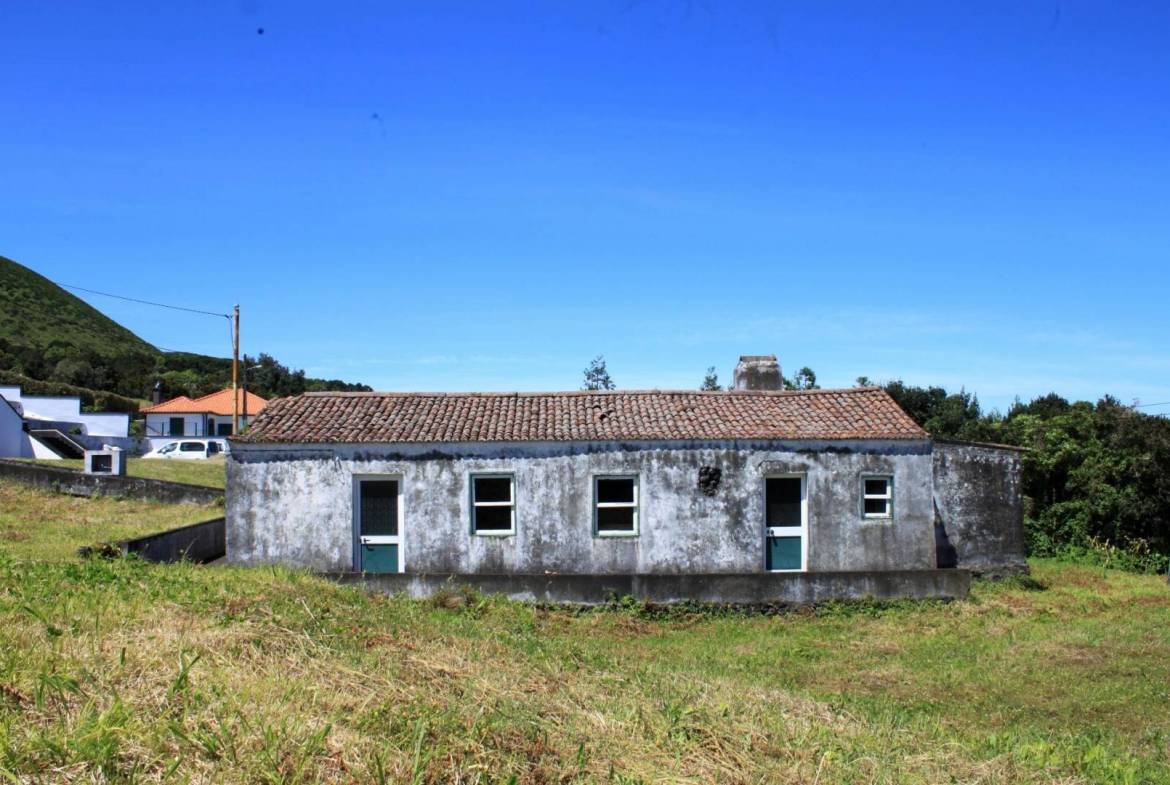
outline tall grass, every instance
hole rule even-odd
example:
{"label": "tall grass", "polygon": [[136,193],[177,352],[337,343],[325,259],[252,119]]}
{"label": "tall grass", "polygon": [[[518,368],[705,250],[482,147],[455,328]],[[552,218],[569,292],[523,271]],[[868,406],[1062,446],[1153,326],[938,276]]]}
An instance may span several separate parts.
{"label": "tall grass", "polygon": [[1039,561],[1033,579],[977,585],[970,601],[950,603],[845,604],[769,617],[699,611],[647,616],[634,607],[578,614],[473,595],[427,602],[372,596],[283,568],[239,569],[149,565],[133,560],[44,563],[3,555],[0,571],[0,771],[19,781],[293,783],[323,782],[727,782],[996,782],[1165,782],[1170,761],[1170,597],[1159,579]]}

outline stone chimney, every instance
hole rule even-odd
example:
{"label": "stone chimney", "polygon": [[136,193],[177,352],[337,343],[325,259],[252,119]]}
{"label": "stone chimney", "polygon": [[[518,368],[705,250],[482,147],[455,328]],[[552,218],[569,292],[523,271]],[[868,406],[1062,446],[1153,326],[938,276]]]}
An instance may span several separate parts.
{"label": "stone chimney", "polygon": [[783,385],[780,365],[775,355],[746,355],[740,357],[733,373],[733,389],[738,391],[743,390],[765,390],[774,391],[783,389]]}
{"label": "stone chimney", "polygon": [[161,380],[157,380],[153,388],[151,398],[152,404],[156,405],[161,402],[162,390],[162,384]]}

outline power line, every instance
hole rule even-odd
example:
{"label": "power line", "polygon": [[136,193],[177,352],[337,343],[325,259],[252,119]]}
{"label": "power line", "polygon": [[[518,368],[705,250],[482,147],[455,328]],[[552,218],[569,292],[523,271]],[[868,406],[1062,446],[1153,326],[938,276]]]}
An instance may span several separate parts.
{"label": "power line", "polygon": [[1170,405],[1170,400],[1165,402],[1154,403],[1142,404],[1138,404],[1133,407],[1135,408],[1145,408],[1159,406]]}
{"label": "power line", "polygon": [[57,285],[70,289],[108,297],[131,302],[176,310],[231,319],[231,315],[203,310],[177,306],[123,296],[94,290],[86,288],[62,283],[58,283]]}

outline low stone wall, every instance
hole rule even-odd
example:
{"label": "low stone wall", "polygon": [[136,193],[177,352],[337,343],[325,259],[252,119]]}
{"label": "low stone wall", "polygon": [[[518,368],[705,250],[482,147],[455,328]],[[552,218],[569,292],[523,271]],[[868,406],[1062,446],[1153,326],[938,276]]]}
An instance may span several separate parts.
{"label": "low stone wall", "polygon": [[222,517],[130,540],[113,543],[124,555],[135,554],[150,562],[176,562],[184,559],[200,563],[206,563],[222,557],[226,554],[225,519]]}
{"label": "low stone wall", "polygon": [[882,600],[942,598],[959,599],[967,597],[972,574],[965,569],[852,572],[673,575],[646,574],[580,575],[516,574],[511,575],[334,573],[329,576],[340,582],[390,594],[403,594],[422,599],[442,590],[472,589],[485,594],[498,594],[520,601],[592,605],[603,604],[615,597],[628,596],[647,602],[670,604],[688,601],[740,605],[804,605],[836,600],[871,598]]}
{"label": "low stone wall", "polygon": [[223,502],[224,490],[210,487],[128,476],[88,475],[75,470],[17,461],[0,459],[0,478],[13,480],[29,486],[60,493],[79,496],[95,496],[100,495],[118,498],[136,498],[175,504],[192,504],[203,505]]}

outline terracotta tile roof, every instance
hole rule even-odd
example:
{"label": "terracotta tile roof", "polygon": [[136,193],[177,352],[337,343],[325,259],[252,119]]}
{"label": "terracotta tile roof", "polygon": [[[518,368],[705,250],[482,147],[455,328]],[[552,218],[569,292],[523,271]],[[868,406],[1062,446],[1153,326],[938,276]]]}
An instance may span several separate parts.
{"label": "terracotta tile roof", "polygon": [[789,392],[747,392],[643,391],[524,393],[312,393],[274,400],[238,441],[249,443],[420,443],[641,440],[649,441],[725,439],[926,439],[928,435],[881,388],[870,388]]}
{"label": "terracotta tile roof", "polygon": [[[181,396],[140,410],[141,413],[209,414],[228,416],[233,415],[233,398],[232,389],[228,388],[196,399]],[[242,413],[245,400],[249,417],[259,413],[267,406],[268,401],[251,392],[246,393],[246,398],[240,389],[240,404]]]}

